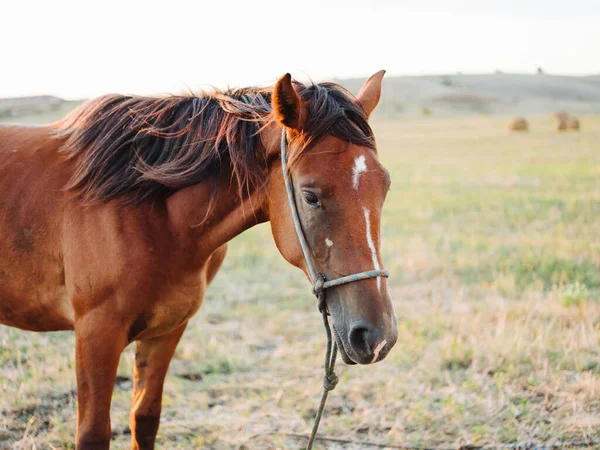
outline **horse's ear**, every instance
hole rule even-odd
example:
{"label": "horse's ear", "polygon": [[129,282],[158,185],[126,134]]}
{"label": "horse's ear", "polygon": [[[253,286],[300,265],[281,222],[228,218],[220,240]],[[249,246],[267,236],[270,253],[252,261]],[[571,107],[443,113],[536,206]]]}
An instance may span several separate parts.
{"label": "horse's ear", "polygon": [[386,72],[385,70],[380,70],[380,71],[371,76],[365,83],[358,94],[357,99],[364,111],[367,118],[369,117],[379,102],[381,95],[382,81],[383,77]]}
{"label": "horse's ear", "polygon": [[274,88],[272,104],[275,117],[280,124],[286,127],[301,131],[306,115],[306,110],[305,106],[295,90],[292,83],[291,75],[287,73],[277,80]]}

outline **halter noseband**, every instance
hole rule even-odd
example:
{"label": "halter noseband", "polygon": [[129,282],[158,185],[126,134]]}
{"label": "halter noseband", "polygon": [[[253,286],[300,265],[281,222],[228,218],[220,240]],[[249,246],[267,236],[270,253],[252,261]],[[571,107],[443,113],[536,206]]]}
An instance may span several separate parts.
{"label": "halter noseband", "polygon": [[287,139],[286,130],[282,130],[281,147],[281,158],[283,175],[286,189],[296,233],[300,243],[313,286],[312,290],[318,300],[318,308],[320,312],[326,311],[325,297],[324,293],[325,289],[334,287],[349,283],[377,277],[389,277],[389,271],[381,269],[371,270],[356,273],[331,280],[327,280],[325,276],[317,271],[315,268],[305,236],[303,232],[294,196],[294,190],[290,174],[287,165]]}

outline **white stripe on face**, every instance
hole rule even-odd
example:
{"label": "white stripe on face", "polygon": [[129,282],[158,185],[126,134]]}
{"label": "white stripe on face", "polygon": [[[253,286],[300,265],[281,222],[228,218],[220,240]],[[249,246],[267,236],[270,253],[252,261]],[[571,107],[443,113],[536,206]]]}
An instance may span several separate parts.
{"label": "white stripe on face", "polygon": [[[366,227],[366,234],[368,246],[372,253],[372,258],[375,270],[380,270],[379,260],[378,262],[377,252],[373,241],[371,233],[370,214],[369,210],[367,208],[363,208],[365,217]],[[381,289],[381,277],[376,277],[378,290],[380,293]]]}
{"label": "white stripe on face", "polygon": [[365,160],[365,156],[361,155],[355,159],[355,164],[352,170],[353,187],[358,191],[360,175],[367,170]]}
{"label": "white stripe on face", "polygon": [[333,241],[332,241],[328,238],[326,238],[325,241],[326,246],[329,248],[333,246]]}

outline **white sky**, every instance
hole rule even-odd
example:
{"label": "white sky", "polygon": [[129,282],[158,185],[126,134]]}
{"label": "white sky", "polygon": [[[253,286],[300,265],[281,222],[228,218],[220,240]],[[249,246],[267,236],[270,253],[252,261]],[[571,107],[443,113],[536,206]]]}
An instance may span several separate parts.
{"label": "white sky", "polygon": [[317,80],[335,77],[365,76],[383,68],[393,75],[414,74],[491,72],[495,70],[531,73],[540,65],[547,73],[574,74],[600,73],[600,0],[362,0],[262,0],[158,1],[103,0],[99,2],[61,0],[30,1],[24,0],[0,0],[0,97],[40,94],[51,94],[69,98],[87,97],[110,92],[131,93],[176,93],[187,87],[270,84],[287,71],[299,79],[308,77]]}

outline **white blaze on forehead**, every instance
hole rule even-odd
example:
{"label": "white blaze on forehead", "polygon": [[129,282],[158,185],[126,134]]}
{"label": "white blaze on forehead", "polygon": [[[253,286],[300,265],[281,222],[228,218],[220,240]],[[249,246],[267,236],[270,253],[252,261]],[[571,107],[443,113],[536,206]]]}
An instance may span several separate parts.
{"label": "white blaze on forehead", "polygon": [[328,238],[326,238],[325,241],[325,243],[328,248],[333,246],[333,241],[332,241]]}
{"label": "white blaze on forehead", "polygon": [[375,363],[377,360],[381,351],[386,344],[387,344],[387,340],[383,340],[380,344],[378,344],[374,351],[374,356],[371,362],[371,364]]}
{"label": "white blaze on forehead", "polygon": [[353,187],[358,191],[359,181],[361,174],[367,170],[364,154],[355,159],[355,164],[352,170],[352,175]]}
{"label": "white blaze on forehead", "polygon": [[[377,254],[377,251],[375,247],[371,232],[370,216],[370,212],[367,208],[363,208],[365,217],[366,227],[366,232],[367,242],[372,254],[372,258],[375,270],[379,270],[380,266]],[[381,287],[381,277],[376,277],[378,290],[380,291]]]}

